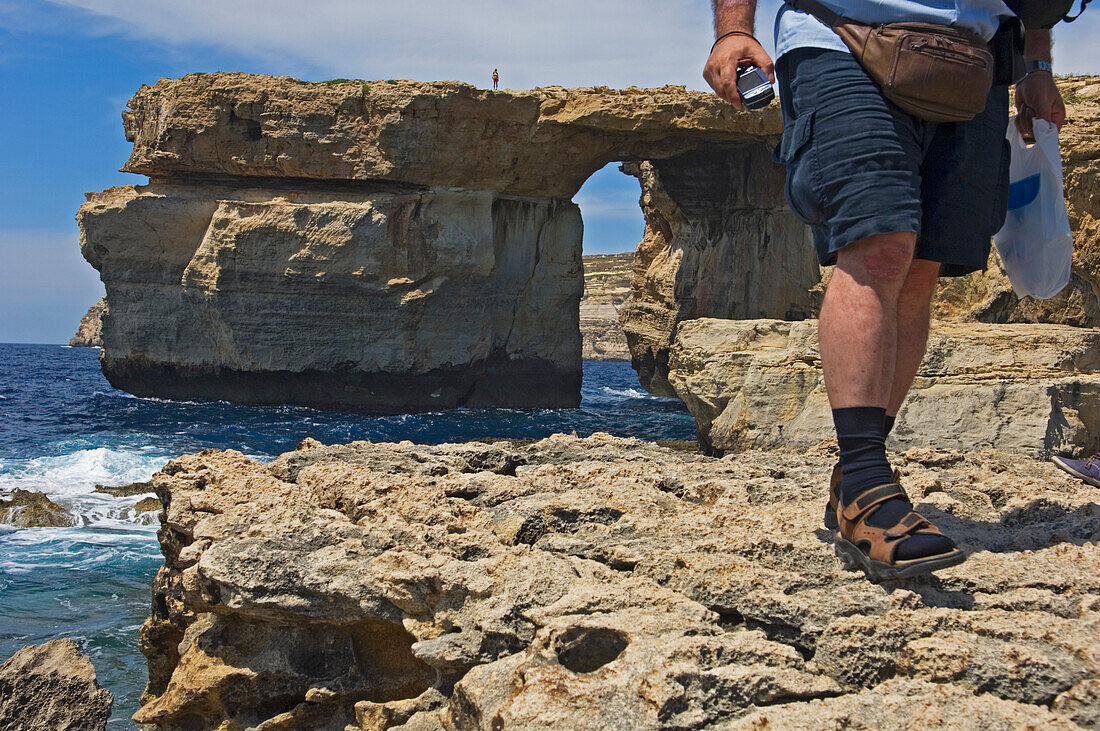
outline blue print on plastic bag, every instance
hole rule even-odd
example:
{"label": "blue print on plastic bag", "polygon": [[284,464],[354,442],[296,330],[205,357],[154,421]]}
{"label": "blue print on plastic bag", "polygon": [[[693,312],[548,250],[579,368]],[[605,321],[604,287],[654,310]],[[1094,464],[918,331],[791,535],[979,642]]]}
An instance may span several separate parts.
{"label": "blue print on plastic bag", "polygon": [[1012,211],[1023,207],[1033,202],[1037,197],[1040,191],[1041,178],[1040,174],[1036,174],[1011,183],[1009,190],[1008,210]]}

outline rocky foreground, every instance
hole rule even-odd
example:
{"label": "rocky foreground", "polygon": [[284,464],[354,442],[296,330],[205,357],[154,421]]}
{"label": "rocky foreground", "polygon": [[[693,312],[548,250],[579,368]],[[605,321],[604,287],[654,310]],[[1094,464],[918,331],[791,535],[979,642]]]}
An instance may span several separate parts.
{"label": "rocky foreground", "polygon": [[1100,492],[1042,463],[1001,451],[962,452],[913,449],[895,457],[910,493],[929,517],[959,539],[970,556],[965,564],[907,584],[880,587],[839,568],[820,520],[835,449],[828,441],[805,451],[754,451],[718,458],[598,433],[588,438],[558,435],[534,443],[504,442],[422,446],[410,443],[325,446],[311,440],[267,465],[231,451],[209,451],[172,460],[153,480],[165,508],[160,537],[166,561],[155,582],[153,612],[140,634],[151,677],[137,721],[159,729],[277,729],[812,728],[1074,728],[1100,725]]}

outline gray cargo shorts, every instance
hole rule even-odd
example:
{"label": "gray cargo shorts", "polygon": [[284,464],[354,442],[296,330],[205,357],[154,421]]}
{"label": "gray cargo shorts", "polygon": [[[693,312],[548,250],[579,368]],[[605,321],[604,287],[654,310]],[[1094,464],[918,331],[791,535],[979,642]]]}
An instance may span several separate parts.
{"label": "gray cargo shorts", "polygon": [[785,128],[773,158],[787,167],[786,198],[796,218],[811,226],[820,264],[835,265],[837,252],[846,245],[874,235],[905,231],[918,233],[915,258],[941,262],[941,276],[959,276],[986,268],[992,237],[1005,221],[1008,197],[1009,146],[1005,140],[1008,115],[1008,87],[993,87],[985,110],[970,122],[931,123],[910,115],[886,100],[876,84],[849,52],[802,47],[783,55],[776,64]]}

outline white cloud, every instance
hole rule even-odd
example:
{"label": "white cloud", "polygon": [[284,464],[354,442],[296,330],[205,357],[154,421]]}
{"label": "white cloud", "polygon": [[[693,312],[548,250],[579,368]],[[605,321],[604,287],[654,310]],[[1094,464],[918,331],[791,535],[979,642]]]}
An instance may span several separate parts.
{"label": "white cloud", "polygon": [[[493,67],[501,69],[502,87],[525,88],[541,85],[657,86],[671,82],[705,89],[700,73],[712,38],[709,4],[704,0],[540,0],[421,0],[417,2],[391,2],[387,0],[231,0],[47,0],[81,12],[90,24],[85,30],[92,33],[116,32],[175,45],[195,44],[211,46],[259,60],[274,73],[360,78],[455,79],[486,86]],[[1100,73],[1100,57],[1093,42],[1100,32],[1100,11],[1091,11],[1073,25],[1059,25],[1057,65],[1062,72]],[[779,0],[762,0],[758,12],[758,36],[771,49],[771,25]],[[0,19],[13,14],[11,0],[0,0]]]}
{"label": "white cloud", "polygon": [[[701,72],[711,38],[709,3],[704,0],[556,0],[552,2],[524,0],[421,0],[417,2],[391,2],[387,0],[220,0],[48,0],[55,4],[85,11],[94,22],[92,32],[105,32],[104,20],[116,31],[175,44],[206,44],[262,60],[275,73],[313,72],[322,75],[371,78],[457,79],[486,86],[492,68],[500,68],[503,86],[517,88],[556,84],[568,85],[655,86],[671,82],[704,89]],[[1100,56],[1093,41],[1100,33],[1100,11],[1093,10],[1071,25],[1057,27],[1059,71],[1100,74]],[[779,0],[762,0],[758,12],[758,36],[771,49],[771,25]],[[0,0],[0,17],[11,4],[10,0]]]}
{"label": "white cloud", "polygon": [[665,2],[657,0],[556,0],[549,2],[486,0],[421,0],[415,3],[368,0],[189,0],[185,3],[160,0],[51,0],[54,4],[66,6],[112,22],[116,32],[176,44],[204,44],[260,59],[277,74],[303,68],[332,76],[370,78],[458,79],[485,86],[493,68],[500,68],[503,87],[528,88],[538,85],[654,85],[682,83],[701,88],[701,70],[711,38],[709,4],[697,1]]}

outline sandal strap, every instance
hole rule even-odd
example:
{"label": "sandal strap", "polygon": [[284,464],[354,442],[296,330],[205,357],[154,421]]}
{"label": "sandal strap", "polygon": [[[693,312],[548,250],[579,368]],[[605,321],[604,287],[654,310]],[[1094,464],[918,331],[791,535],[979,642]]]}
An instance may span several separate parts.
{"label": "sandal strap", "polygon": [[913,510],[905,515],[892,527],[884,530],[884,536],[890,540],[895,540],[919,533],[939,533],[939,530],[934,526],[923,516]]}
{"label": "sandal strap", "polygon": [[850,522],[855,522],[874,508],[887,500],[898,498],[908,500],[908,496],[899,483],[892,483],[870,489],[860,495],[842,510],[843,519]]}
{"label": "sandal strap", "polygon": [[920,534],[933,535],[942,535],[941,531],[923,516],[915,511],[910,511],[900,518],[894,526],[885,529],[866,524],[866,519],[871,513],[871,509],[885,500],[898,496],[894,492],[888,496],[884,493],[880,500],[868,500],[868,509],[858,514],[854,520],[841,519],[841,535],[855,545],[867,544],[866,553],[870,559],[893,564],[897,548],[912,536]]}

